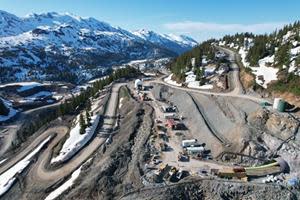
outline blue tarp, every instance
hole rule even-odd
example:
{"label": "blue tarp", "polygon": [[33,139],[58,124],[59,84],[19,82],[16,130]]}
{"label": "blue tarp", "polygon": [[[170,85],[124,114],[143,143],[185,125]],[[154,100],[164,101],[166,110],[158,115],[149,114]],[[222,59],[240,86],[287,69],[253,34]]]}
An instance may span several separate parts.
{"label": "blue tarp", "polygon": [[299,182],[299,178],[292,178],[288,180],[288,185],[291,186],[295,186],[299,185],[300,181]]}

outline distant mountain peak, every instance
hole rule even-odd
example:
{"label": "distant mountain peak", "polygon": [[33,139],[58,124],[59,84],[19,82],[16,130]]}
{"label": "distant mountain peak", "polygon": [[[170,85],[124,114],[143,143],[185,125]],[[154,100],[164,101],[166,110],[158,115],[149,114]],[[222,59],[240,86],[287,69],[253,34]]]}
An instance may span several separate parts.
{"label": "distant mountain peak", "polygon": [[198,44],[196,41],[191,38],[187,36],[171,34],[160,34],[150,30],[144,29],[139,29],[141,30],[133,31],[132,33],[137,36],[149,41],[157,45],[164,46],[169,48],[176,52],[178,54],[180,54],[186,51],[191,49],[193,47]]}

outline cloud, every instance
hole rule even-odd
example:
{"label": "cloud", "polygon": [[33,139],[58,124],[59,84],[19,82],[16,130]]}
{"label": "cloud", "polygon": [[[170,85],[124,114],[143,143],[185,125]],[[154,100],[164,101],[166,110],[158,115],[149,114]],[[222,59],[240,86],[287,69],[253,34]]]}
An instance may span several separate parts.
{"label": "cloud", "polygon": [[205,22],[189,21],[185,21],[181,22],[169,23],[163,25],[167,30],[177,32],[187,32],[191,33],[200,32],[205,32],[226,33],[248,32],[258,33],[267,33],[273,31],[277,28],[280,28],[287,24],[286,22],[263,23],[249,24],[236,24],[232,23],[232,24],[210,23]]}

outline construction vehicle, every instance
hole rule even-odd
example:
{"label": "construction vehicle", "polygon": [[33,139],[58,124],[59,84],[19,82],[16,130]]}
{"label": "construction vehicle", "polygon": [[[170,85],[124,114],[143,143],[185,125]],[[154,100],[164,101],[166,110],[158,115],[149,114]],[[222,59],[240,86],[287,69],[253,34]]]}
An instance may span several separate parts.
{"label": "construction vehicle", "polygon": [[159,168],[153,173],[155,173],[157,177],[156,177],[158,181],[167,180],[167,178],[169,175],[169,173],[168,173],[171,168],[172,167],[167,164],[166,165],[162,164],[161,164]]}
{"label": "construction vehicle", "polygon": [[168,149],[168,145],[166,143],[162,142],[160,144],[161,151],[167,151]]}
{"label": "construction vehicle", "polygon": [[184,162],[189,161],[189,155],[187,153],[183,152],[179,152],[178,159],[178,161]]}
{"label": "construction vehicle", "polygon": [[176,177],[178,181],[186,176],[188,173],[187,171],[180,169],[179,169],[176,174]]}
{"label": "construction vehicle", "polygon": [[173,166],[169,172],[169,175],[172,176],[175,174],[176,174],[177,170],[177,168]]}
{"label": "construction vehicle", "polygon": [[171,182],[176,182],[178,180],[176,176],[177,176],[177,173],[178,171],[176,167],[172,167],[170,171],[169,170],[169,175],[168,180]]}
{"label": "construction vehicle", "polygon": [[168,168],[168,164],[164,165],[165,164],[161,164],[159,167],[154,173],[159,176],[160,175],[162,175],[160,174]]}
{"label": "construction vehicle", "polygon": [[151,163],[155,165],[157,165],[163,162],[161,161],[163,160],[158,159],[161,157],[158,155],[153,155],[152,160],[151,158]]}

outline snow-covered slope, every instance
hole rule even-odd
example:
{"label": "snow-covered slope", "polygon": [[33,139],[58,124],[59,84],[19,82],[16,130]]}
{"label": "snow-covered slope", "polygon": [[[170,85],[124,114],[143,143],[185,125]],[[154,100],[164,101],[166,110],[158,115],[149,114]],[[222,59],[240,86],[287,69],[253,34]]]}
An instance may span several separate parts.
{"label": "snow-covered slope", "polygon": [[[61,80],[70,73],[76,76],[81,76],[84,74],[90,78],[97,73],[101,72],[100,68],[127,62],[132,60],[151,59],[176,56],[179,53],[189,49],[196,44],[192,39],[185,36],[161,36],[161,41],[159,42],[150,38],[135,34],[118,27],[114,27],[104,22],[99,21],[93,18],[82,18],[68,13],[62,14],[53,12],[41,14],[31,14],[21,18],[4,11],[0,11],[0,65],[2,69],[0,71],[0,82],[9,81],[16,79],[20,81],[26,79],[60,79],[56,76],[61,76]],[[155,35],[159,36],[159,34],[153,33]]]}
{"label": "snow-covered slope", "polygon": [[280,81],[286,84],[288,89],[287,81],[289,82],[290,88],[294,88],[293,91],[298,91],[297,81],[299,81],[300,71],[300,22],[295,22],[294,24],[286,25],[281,29],[268,35],[256,35],[249,33],[243,33],[225,37],[218,41],[217,45],[235,49],[240,55],[244,66],[251,69],[250,71],[256,76],[256,83],[265,88]]}
{"label": "snow-covered slope", "polygon": [[159,34],[152,31],[144,30],[146,29],[142,29],[137,31],[131,32],[135,35],[153,43],[171,50],[179,54],[189,50],[198,44],[196,41],[191,38],[187,36],[182,35],[178,36],[173,34]]}

